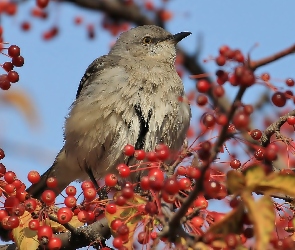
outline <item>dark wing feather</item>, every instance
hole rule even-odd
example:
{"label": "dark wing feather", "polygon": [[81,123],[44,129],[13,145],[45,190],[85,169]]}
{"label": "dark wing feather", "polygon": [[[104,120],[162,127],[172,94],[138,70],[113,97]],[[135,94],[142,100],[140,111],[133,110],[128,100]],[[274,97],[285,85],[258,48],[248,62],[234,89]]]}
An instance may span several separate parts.
{"label": "dark wing feather", "polygon": [[97,74],[99,75],[102,71],[110,67],[112,67],[116,66],[121,58],[120,56],[110,55],[104,55],[106,56],[102,56],[96,59],[89,65],[84,74],[81,80],[77,91],[76,98],[78,98],[83,88],[85,88],[87,85],[88,80],[92,75]]}

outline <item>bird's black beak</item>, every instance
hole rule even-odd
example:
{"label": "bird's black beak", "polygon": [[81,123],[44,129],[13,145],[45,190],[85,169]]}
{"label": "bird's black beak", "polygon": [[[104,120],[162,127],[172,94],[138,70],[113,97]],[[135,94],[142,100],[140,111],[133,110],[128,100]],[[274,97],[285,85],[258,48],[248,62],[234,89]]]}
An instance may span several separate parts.
{"label": "bird's black beak", "polygon": [[191,32],[181,32],[179,33],[178,33],[174,35],[173,36],[173,40],[175,43],[175,44],[179,42],[186,37],[192,34]]}

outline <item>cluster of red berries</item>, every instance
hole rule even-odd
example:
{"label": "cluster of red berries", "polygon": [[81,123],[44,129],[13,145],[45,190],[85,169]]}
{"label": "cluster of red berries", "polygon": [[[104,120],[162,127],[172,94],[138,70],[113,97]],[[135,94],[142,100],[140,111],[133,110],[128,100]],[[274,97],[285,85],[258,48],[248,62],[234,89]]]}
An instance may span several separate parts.
{"label": "cluster of red berries", "polygon": [[[7,230],[8,234],[8,240],[14,240],[12,234],[12,230],[24,223],[22,216],[27,212],[32,213],[37,212],[38,204],[40,207],[40,202],[35,199],[29,197],[25,190],[26,188],[24,184],[18,179],[15,173],[11,171],[7,171],[4,165],[0,162],[0,177],[2,178],[0,186],[1,194],[1,198],[4,198],[3,207],[0,211],[0,222],[3,229]],[[45,245],[51,250],[56,250],[61,248],[61,239],[53,237],[53,232],[51,227],[47,225],[38,219],[33,219],[33,218],[29,221],[28,225],[31,230],[37,231],[38,239],[40,243]],[[31,171],[28,175],[28,179],[33,183],[39,182],[40,178],[39,174],[35,171]],[[0,148],[0,159],[3,159],[5,155],[3,150]],[[27,221],[27,216],[25,220]]]}
{"label": "cluster of red berries", "polygon": [[16,45],[11,45],[8,49],[8,55],[11,59],[11,61],[6,62],[1,65],[1,67],[8,73],[0,75],[0,88],[4,90],[8,90],[11,86],[11,83],[14,83],[19,81],[19,75],[15,70],[14,72],[14,67],[22,67],[24,63],[24,59],[20,54],[20,48]]}

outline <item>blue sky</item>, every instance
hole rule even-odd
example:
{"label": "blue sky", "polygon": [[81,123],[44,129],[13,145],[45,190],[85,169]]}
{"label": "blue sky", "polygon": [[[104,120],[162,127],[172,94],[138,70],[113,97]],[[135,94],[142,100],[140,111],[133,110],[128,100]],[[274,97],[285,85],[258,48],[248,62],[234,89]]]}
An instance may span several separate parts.
{"label": "blue sky", "polygon": [[[35,1],[29,1],[20,6],[20,14],[14,17],[3,16],[1,20],[4,30],[5,41],[20,46],[22,54],[25,58],[25,66],[19,70],[20,76],[20,82],[14,85],[12,89],[20,89],[26,91],[36,106],[41,123],[39,127],[32,129],[18,112],[13,109],[1,109],[1,123],[0,142],[6,153],[6,158],[2,161],[9,169],[17,172],[23,181],[29,170],[38,170],[42,173],[50,166],[63,144],[63,129],[64,119],[68,112],[71,104],[74,100],[79,82],[89,64],[96,58],[108,52],[110,43],[116,39],[100,28],[101,14],[93,11],[83,10],[69,4],[50,4],[49,8],[52,12],[48,21],[34,20],[32,30],[27,33],[20,31],[19,24],[24,20],[30,19],[29,10]],[[217,55],[218,48],[224,44],[241,49],[246,54],[254,44],[259,43],[258,47],[251,52],[252,59],[258,59],[292,45],[295,41],[294,37],[295,31],[295,1],[253,0],[244,1],[182,0],[174,0],[167,4],[168,9],[175,12],[173,20],[167,23],[167,29],[172,33],[183,31],[190,31],[194,34],[183,40],[180,44],[186,51],[194,52],[197,47],[201,46],[200,62],[211,55]],[[295,56],[290,56],[260,69],[256,73],[269,72],[274,78],[283,79],[290,77],[295,78]],[[72,21],[76,15],[82,15],[86,23],[95,23],[97,38],[90,41],[87,37],[85,28],[75,26]],[[41,33],[51,27],[55,23],[60,27],[60,33],[55,39],[45,42],[41,39]],[[261,87],[249,89],[244,98],[245,103],[251,103],[266,88]],[[196,83],[186,76],[184,80],[186,89],[192,89]],[[204,64],[207,71],[214,74],[215,64],[213,62]],[[197,42],[197,35],[203,36],[201,45]],[[231,97],[236,90],[228,89]],[[5,62],[5,57],[1,56],[1,62]]]}

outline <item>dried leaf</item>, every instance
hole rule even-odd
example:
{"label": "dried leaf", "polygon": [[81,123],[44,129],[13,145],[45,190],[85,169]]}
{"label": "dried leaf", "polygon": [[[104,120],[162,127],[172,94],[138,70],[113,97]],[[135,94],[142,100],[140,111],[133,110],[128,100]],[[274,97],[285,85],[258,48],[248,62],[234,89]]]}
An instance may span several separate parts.
{"label": "dried leaf", "polygon": [[32,231],[34,230],[29,229],[28,225],[31,218],[31,216],[29,212],[25,211],[23,215],[19,217],[20,223],[20,225],[16,228],[12,230],[12,234],[15,241],[16,246],[20,249],[22,250],[26,250],[37,249],[39,245],[39,243],[37,239],[37,231]]}
{"label": "dried leaf", "polygon": [[252,221],[254,228],[254,232],[256,241],[255,248],[257,250],[266,250],[270,240],[271,234],[275,227],[275,213],[272,200],[270,196],[264,195],[259,201],[255,201],[250,192],[243,192],[241,196],[243,201],[247,207],[249,219]]}
{"label": "dried leaf", "polygon": [[283,194],[295,197],[295,176],[293,175],[284,174],[278,173],[273,173],[269,175],[268,175],[261,181],[260,182],[258,187],[256,188],[260,191],[267,191],[267,192],[272,194],[279,193],[283,193]]}
{"label": "dried leaf", "polygon": [[244,175],[240,172],[233,170],[232,170],[227,173],[226,184],[228,190],[233,194],[239,192],[244,189],[245,185],[245,179]]}
{"label": "dried leaf", "polygon": [[9,90],[11,91],[3,91],[3,92],[0,97],[0,101],[1,101],[5,104],[12,106],[22,113],[28,122],[31,126],[35,126],[39,124],[39,119],[37,114],[36,109],[32,102],[30,97],[24,92],[19,90],[13,90],[15,91]]}
{"label": "dried leaf", "polygon": [[249,167],[245,172],[246,183],[247,189],[252,190],[253,190],[257,187],[256,186],[260,184],[260,183],[265,177],[266,176],[264,170],[261,166],[256,165],[256,166]]}

